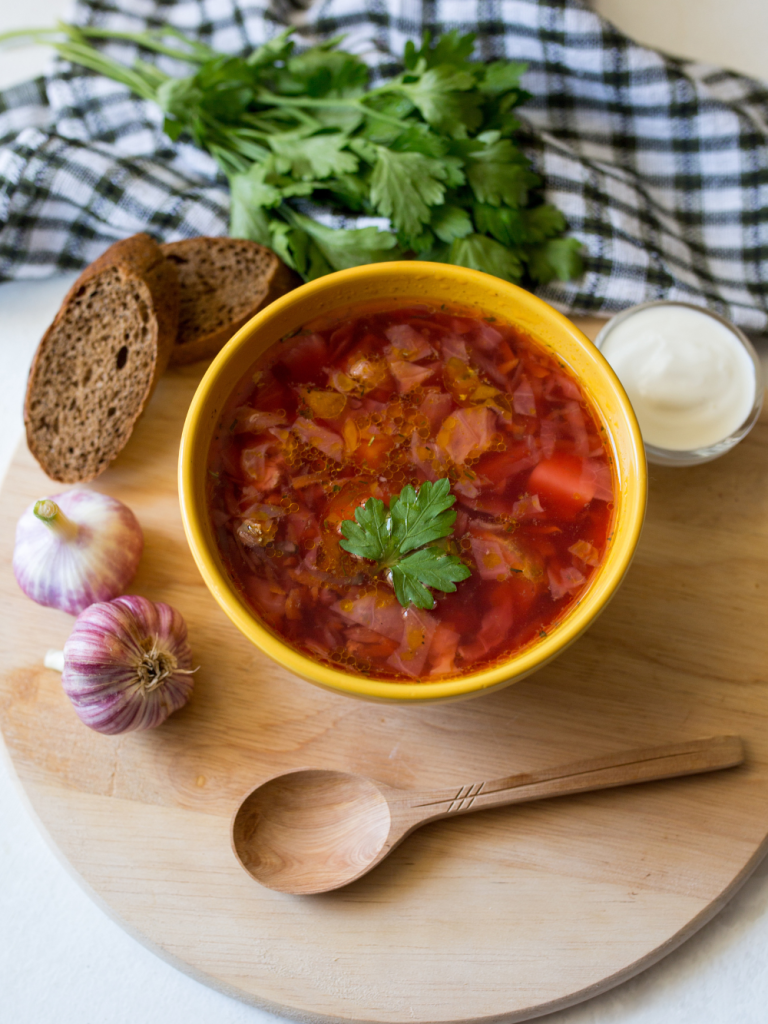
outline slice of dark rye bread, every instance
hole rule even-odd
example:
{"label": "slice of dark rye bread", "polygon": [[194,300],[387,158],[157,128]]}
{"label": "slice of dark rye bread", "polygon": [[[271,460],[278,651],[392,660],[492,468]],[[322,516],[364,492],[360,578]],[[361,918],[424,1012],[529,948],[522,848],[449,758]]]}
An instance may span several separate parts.
{"label": "slice of dark rye bread", "polygon": [[68,483],[89,481],[99,475],[123,448],[169,360],[177,331],[179,308],[178,275],[174,263],[166,260],[160,248],[147,234],[138,234],[114,244],[77,279],[39,345],[30,371],[24,413],[28,447],[50,479]]}
{"label": "slice of dark rye bread", "polygon": [[262,308],[300,283],[300,279],[270,250],[254,242],[235,238],[201,236],[162,245],[161,249],[168,260],[177,267],[180,285],[180,310],[178,334],[171,358],[171,363],[184,364],[214,356],[234,334],[244,324]]}

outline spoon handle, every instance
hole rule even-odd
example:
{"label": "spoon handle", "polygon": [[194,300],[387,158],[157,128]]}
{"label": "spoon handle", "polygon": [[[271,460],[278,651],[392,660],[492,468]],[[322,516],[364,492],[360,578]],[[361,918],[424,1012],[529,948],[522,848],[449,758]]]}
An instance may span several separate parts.
{"label": "spoon handle", "polygon": [[407,802],[410,813],[418,813],[421,821],[516,803],[704,772],[735,766],[744,762],[744,752],[741,739],[737,736],[720,736],[674,744],[629,750],[533,772],[519,774],[500,779],[477,782],[446,790],[415,793]]}

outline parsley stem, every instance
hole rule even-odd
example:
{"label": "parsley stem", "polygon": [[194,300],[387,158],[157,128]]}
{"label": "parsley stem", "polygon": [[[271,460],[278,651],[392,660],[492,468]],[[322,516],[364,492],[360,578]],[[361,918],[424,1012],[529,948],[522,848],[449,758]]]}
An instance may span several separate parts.
{"label": "parsley stem", "polygon": [[[156,33],[138,33],[85,26],[70,27],[59,23],[59,30],[65,32],[75,39],[79,35],[84,37],[121,40],[135,43],[141,47],[190,63],[202,63],[216,56],[216,52],[212,50],[204,44],[188,39],[180,32],[170,27],[166,27]],[[159,40],[166,35],[181,39],[190,49],[185,51],[166,45]]]}
{"label": "parsley stem", "polygon": [[245,173],[251,165],[250,161],[220,146],[215,143],[211,142],[208,146],[209,151],[214,158],[218,163],[225,175],[230,176],[241,173]]}
{"label": "parsley stem", "polygon": [[37,29],[20,29],[10,30],[0,34],[0,43],[17,38],[27,37],[33,39],[57,33],[60,29],[50,29],[41,28]]}
{"label": "parsley stem", "polygon": [[407,125],[403,120],[395,117],[378,112],[367,107],[363,104],[360,104],[360,108],[365,112],[366,116],[376,119],[385,123],[391,124],[401,129],[405,129]]}
{"label": "parsley stem", "polygon": [[[360,100],[324,99],[305,97],[282,97],[262,89],[256,96],[257,102],[279,106],[299,109],[305,107],[320,109],[349,109],[359,111],[366,115],[394,125],[402,129],[406,127],[404,120],[374,111]],[[383,86],[366,95],[368,96],[388,91],[387,86]]]}
{"label": "parsley stem", "polygon": [[168,76],[152,64],[141,60],[137,60],[134,65],[133,70],[139,73],[143,74],[148,84],[154,84],[155,89],[159,88],[164,82],[168,80]]}
{"label": "parsley stem", "polygon": [[260,89],[256,95],[256,101],[268,105],[291,107],[311,107],[323,109],[343,108],[350,109],[364,109],[358,100],[328,99],[323,99],[307,97],[287,97],[279,96],[265,89]]}
{"label": "parsley stem", "polygon": [[[114,78],[116,70],[129,75],[131,70],[116,63],[85,42],[87,37],[121,40],[135,43],[141,47],[190,63],[202,63],[216,54],[202,44],[184,40],[194,50],[186,52],[166,45],[148,33],[135,33],[81,26],[75,27],[58,22],[56,28],[46,29],[17,29],[0,34],[0,42],[25,37],[36,40],[52,35],[63,34],[69,38],[69,42],[50,42],[66,59],[70,59],[63,48],[76,47],[69,52],[74,55],[73,63],[79,63]],[[162,32],[184,39],[183,34],[169,29]],[[132,85],[127,79],[121,79],[127,84]],[[82,58],[90,56],[90,62]],[[108,69],[105,73],[102,68]]]}
{"label": "parsley stem", "polygon": [[[228,133],[230,143],[233,144],[237,152],[254,162],[258,163],[266,159],[271,153],[270,149],[252,142],[240,132],[234,131]],[[262,135],[261,138],[266,137]]]}
{"label": "parsley stem", "polygon": [[130,69],[104,56],[98,51],[86,44],[70,42],[56,43],[49,44],[65,59],[88,68],[96,72],[126,85],[144,99],[149,100],[155,100],[155,88],[148,83],[145,76],[141,72]]}

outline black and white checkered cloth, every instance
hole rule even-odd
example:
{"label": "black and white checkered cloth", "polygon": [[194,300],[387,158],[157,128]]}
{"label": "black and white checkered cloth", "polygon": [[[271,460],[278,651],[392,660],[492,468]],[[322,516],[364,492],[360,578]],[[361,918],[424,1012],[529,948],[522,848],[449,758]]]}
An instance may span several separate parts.
{"label": "black and white checkered cloth", "polygon": [[[528,62],[522,85],[534,96],[523,109],[523,146],[544,178],[546,197],[567,215],[571,231],[586,247],[585,273],[580,280],[541,287],[538,294],[563,311],[606,314],[648,299],[673,298],[707,305],[750,331],[768,331],[768,85],[727,71],[669,57],[635,44],[577,0],[178,0],[82,0],[75,7],[77,23],[136,30],[169,23],[225,52],[245,52],[292,23],[306,42],[346,32],[345,47],[366,56],[378,75],[394,73],[406,40],[454,28],[478,33],[478,59],[510,59]],[[0,278],[33,278],[84,266],[116,239],[145,229],[162,240],[227,232],[228,191],[211,158],[188,143],[171,144],[162,131],[162,114],[117,84],[60,62],[53,74],[0,94]],[[129,45],[109,44],[111,54],[129,62],[136,54]],[[184,75],[188,70],[159,57],[163,70]]]}

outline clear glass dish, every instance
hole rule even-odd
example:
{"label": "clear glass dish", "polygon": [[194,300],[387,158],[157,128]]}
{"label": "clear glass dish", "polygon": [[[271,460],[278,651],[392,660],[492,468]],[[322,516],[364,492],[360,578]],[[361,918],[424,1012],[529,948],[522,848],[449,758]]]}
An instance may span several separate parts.
{"label": "clear glass dish", "polygon": [[643,441],[648,462],[656,465],[686,467],[714,460],[729,451],[749,433],[760,415],[764,397],[764,382],[761,361],[753,345],[742,331],[722,316],[695,304],[672,300],[658,300],[635,305],[624,310],[607,321],[598,334],[594,342],[597,348],[601,349],[611,331],[620,323],[643,310],[658,306],[686,307],[713,318],[726,327],[737,338],[748,354],[754,368],[755,394],[750,412],[738,428],[717,442],[708,446],[689,450],[678,450],[659,447]]}

